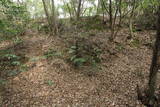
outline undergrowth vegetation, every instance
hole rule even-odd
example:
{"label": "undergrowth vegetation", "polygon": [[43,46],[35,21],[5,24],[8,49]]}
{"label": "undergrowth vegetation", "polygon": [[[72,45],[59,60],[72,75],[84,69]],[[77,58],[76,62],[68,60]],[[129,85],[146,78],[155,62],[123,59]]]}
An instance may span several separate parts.
{"label": "undergrowth vegetation", "polygon": [[[3,11],[0,11],[1,16],[0,19],[0,43],[4,41],[5,40],[11,40],[13,41],[13,45],[22,45],[20,44],[24,41],[19,38],[20,34],[21,35],[25,32],[27,25],[27,24],[29,21],[29,13],[28,13],[25,5],[18,5],[14,2],[10,0],[1,0],[0,3],[0,9]],[[18,55],[14,52],[14,49],[9,48],[4,49],[0,50],[0,84],[3,84],[5,80],[9,77],[15,76],[21,72],[26,71],[27,69],[27,67],[24,63],[26,59],[24,56]]]}
{"label": "undergrowth vegetation", "polygon": [[89,42],[88,39],[80,38],[75,42],[75,44],[70,47],[68,53],[70,54],[69,57],[70,62],[73,62],[71,63],[78,67],[80,66],[89,65],[94,65],[95,67],[96,63],[100,63],[101,61],[100,54],[101,56],[102,50],[100,48],[95,45],[93,44],[95,43],[87,43]]}
{"label": "undergrowth vegetation", "polygon": [[87,31],[92,30],[99,30],[97,31],[107,30],[107,25],[105,24],[103,24],[103,22],[100,16],[94,16],[90,17],[84,17],[82,18],[78,21],[72,21],[73,26],[74,25],[77,25],[77,28],[82,29]]}
{"label": "undergrowth vegetation", "polygon": [[23,63],[26,62],[27,58],[23,57],[25,56],[20,56],[19,54],[19,56],[15,54],[14,53],[12,49],[10,50],[6,49],[8,50],[5,49],[3,50],[1,50],[0,53],[0,70],[1,70],[0,72],[1,78],[5,79],[9,77],[15,76],[21,72],[27,71],[27,66]]}
{"label": "undergrowth vegetation", "polygon": [[14,36],[23,34],[24,31],[25,33],[25,29],[29,20],[29,15],[27,11],[25,6],[21,5],[23,6],[17,6],[17,4],[9,0],[1,0],[0,2],[1,6],[0,8],[4,11],[0,11],[1,14],[3,14],[0,18],[0,35],[1,41],[4,40],[13,38]]}
{"label": "undergrowth vegetation", "polygon": [[[159,103],[160,95],[156,96],[156,89],[152,89],[156,86],[156,72],[158,72],[160,47],[159,39],[160,34],[159,30],[160,26],[160,18],[159,21],[159,26],[157,28],[157,36],[155,44],[155,48],[153,48],[154,37],[156,28],[156,18],[160,13],[157,14],[158,6],[160,12],[160,4],[159,0],[0,0],[0,106],[1,107],[1,92],[3,91],[10,92],[3,96],[5,97],[2,107],[10,106],[16,107],[20,105],[26,107],[18,103],[30,103],[26,106],[29,107],[36,103],[36,106],[42,102],[45,103],[53,104],[57,102],[64,104],[77,102],[75,103],[77,104],[84,101],[86,105],[107,106],[100,103],[109,103],[113,106],[119,106],[119,101],[123,101],[121,106],[136,106],[129,104],[131,99],[132,99],[131,103],[137,104],[135,91],[142,76],[144,80],[150,78],[149,83],[150,89],[151,95],[148,100],[146,95],[145,97],[150,105],[150,99],[151,97],[153,107],[160,107],[160,106],[154,106]],[[148,76],[147,71],[149,67],[146,67],[150,64],[151,49],[154,49],[153,55],[153,59],[150,71],[150,76]],[[124,90],[125,86],[129,89]],[[128,100],[127,104],[124,100]],[[2,91],[1,88],[5,88]],[[32,98],[34,102],[32,104]],[[54,103],[49,101],[54,101]]]}

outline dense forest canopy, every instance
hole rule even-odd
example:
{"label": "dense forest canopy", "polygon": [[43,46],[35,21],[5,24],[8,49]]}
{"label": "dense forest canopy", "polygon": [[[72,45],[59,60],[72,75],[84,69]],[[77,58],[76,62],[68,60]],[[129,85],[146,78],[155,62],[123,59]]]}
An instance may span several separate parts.
{"label": "dense forest canopy", "polygon": [[87,106],[96,107],[160,107],[160,84],[158,74],[160,67],[160,0],[0,0],[0,106],[5,107],[49,107],[53,106],[68,107],[89,107]]}

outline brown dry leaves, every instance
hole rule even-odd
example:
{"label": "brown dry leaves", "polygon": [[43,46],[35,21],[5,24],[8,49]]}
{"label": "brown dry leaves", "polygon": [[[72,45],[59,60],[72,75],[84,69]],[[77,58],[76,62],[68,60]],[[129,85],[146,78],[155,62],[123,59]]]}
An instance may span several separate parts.
{"label": "brown dry leaves", "polygon": [[[108,41],[107,36],[110,34],[98,32],[95,36],[90,36],[90,40],[99,42],[99,46],[104,50],[102,55],[103,59],[100,68],[102,69],[96,72],[95,76],[89,76],[84,72],[92,70],[88,68],[82,69],[75,69],[66,62],[65,56],[67,54],[65,50],[67,46],[66,45],[66,41],[57,37],[46,37],[42,35],[36,35],[32,37],[24,37],[28,51],[25,56],[31,57],[36,56],[41,56],[50,48],[63,53],[64,55],[62,58],[53,57],[52,59],[39,59],[34,62],[28,61],[26,64],[31,67],[28,72],[23,72],[16,77],[9,80],[8,85],[4,88],[6,88],[3,98],[3,106],[30,107],[56,107],[54,106],[63,107],[69,106],[78,107],[144,107],[137,101],[136,86],[138,84],[142,85],[146,84],[150,64],[152,50],[147,47],[142,45],[141,44],[140,48],[131,47],[128,42],[124,39],[122,39],[129,35],[123,33],[125,30],[120,32],[117,38],[116,38],[118,43],[123,44],[123,50],[117,50],[116,48],[117,44],[113,44]],[[143,37],[141,33],[137,33],[137,38],[141,40],[146,40],[148,43],[151,39],[147,40]],[[108,50],[115,52],[115,55],[109,55]],[[48,81],[52,81],[54,83],[52,85],[48,85]],[[147,33],[143,34],[148,37],[149,36],[153,36]]]}

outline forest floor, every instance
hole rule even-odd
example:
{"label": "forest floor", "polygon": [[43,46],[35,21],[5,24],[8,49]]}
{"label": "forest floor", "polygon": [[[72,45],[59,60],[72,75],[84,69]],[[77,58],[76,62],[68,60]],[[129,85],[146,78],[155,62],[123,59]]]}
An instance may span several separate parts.
{"label": "forest floor", "polygon": [[[24,35],[20,38],[22,38],[23,42],[15,46],[10,42],[4,42],[0,44],[0,50],[5,49],[10,47],[14,50],[15,54],[25,57],[27,59],[23,63],[27,68],[27,72],[20,72],[13,76],[5,77],[6,81],[3,85],[2,102],[2,107],[144,107],[137,99],[137,94],[136,90],[137,84],[143,86],[147,83],[149,71],[149,68],[151,63],[152,47],[148,45],[153,39],[154,34],[155,36],[155,31],[147,31],[135,32],[135,40],[128,40],[127,37],[129,35],[128,30],[124,29],[120,31],[115,39],[116,43],[110,43],[108,39],[110,34],[104,31],[95,33],[95,35],[89,36],[89,40],[98,41],[103,50],[101,57],[103,58],[98,68],[86,66],[75,69],[71,64],[66,61],[66,50],[68,47],[67,41],[65,37],[51,36],[41,34],[33,33]],[[43,55],[50,49],[54,49],[54,51],[61,54],[51,57],[47,58]],[[113,51],[114,54],[109,54],[108,50]]]}

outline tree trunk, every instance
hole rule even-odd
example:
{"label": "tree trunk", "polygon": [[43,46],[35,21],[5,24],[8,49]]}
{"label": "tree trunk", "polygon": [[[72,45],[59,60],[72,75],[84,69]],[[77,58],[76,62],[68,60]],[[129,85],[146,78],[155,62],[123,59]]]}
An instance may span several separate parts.
{"label": "tree trunk", "polygon": [[105,1],[101,0],[100,4],[101,2],[101,4],[103,15],[103,22],[105,25],[105,19],[104,6],[104,2]]}
{"label": "tree trunk", "polygon": [[70,18],[71,21],[72,17],[72,13],[68,3],[66,4],[67,6],[67,8],[69,12]]}
{"label": "tree trunk", "polygon": [[119,21],[119,27],[121,27],[122,17],[122,0],[120,0],[119,3],[119,16],[120,14]]}
{"label": "tree trunk", "polygon": [[112,0],[109,0],[109,10],[110,22],[110,29],[112,30],[113,19],[112,12]]}
{"label": "tree trunk", "polygon": [[112,12],[112,17],[111,18],[113,19],[110,19],[111,23],[110,27],[111,25],[111,36],[110,40],[113,41],[116,35],[115,31],[116,29],[116,25],[117,15],[119,8],[120,1],[118,2],[117,0],[115,3],[115,10],[116,8],[114,15]]}
{"label": "tree trunk", "polygon": [[153,105],[154,105],[155,101],[155,94],[154,96],[155,92],[156,84],[158,69],[160,68],[160,29],[159,31],[160,25],[160,7],[159,5],[158,15],[157,28],[157,32],[156,41],[154,47],[153,53],[152,62],[150,70],[149,81],[149,85],[148,83],[149,87],[148,94],[149,99],[148,104]]}
{"label": "tree trunk", "polygon": [[132,9],[129,20],[129,27],[131,39],[134,35],[133,30],[133,18],[135,9],[135,5],[137,4],[135,4],[136,2],[137,1],[133,0],[133,5]]}
{"label": "tree trunk", "polygon": [[82,0],[79,0],[78,4],[77,13],[76,19],[79,20],[81,11]]}
{"label": "tree trunk", "polygon": [[44,8],[45,13],[48,23],[50,31],[53,32],[52,25],[50,19],[49,12],[48,12],[45,0],[42,0]]}
{"label": "tree trunk", "polygon": [[98,0],[97,8],[96,11],[96,15],[99,15],[99,11],[100,5],[101,4],[100,1],[102,0]]}
{"label": "tree trunk", "polygon": [[50,1],[52,2],[52,20],[51,18],[53,32],[56,34],[58,33],[57,23],[56,22],[56,18],[55,7],[54,0]]}

